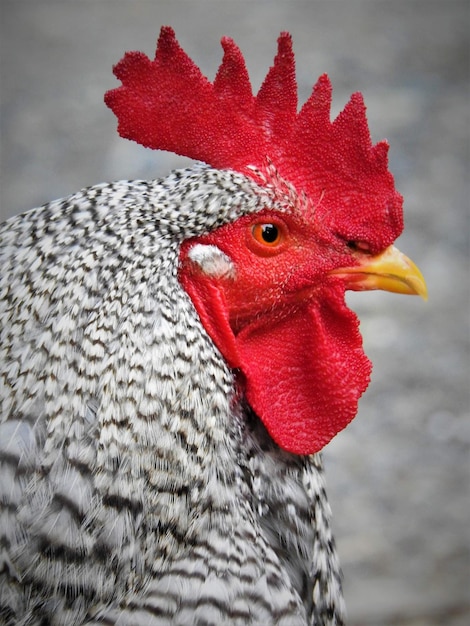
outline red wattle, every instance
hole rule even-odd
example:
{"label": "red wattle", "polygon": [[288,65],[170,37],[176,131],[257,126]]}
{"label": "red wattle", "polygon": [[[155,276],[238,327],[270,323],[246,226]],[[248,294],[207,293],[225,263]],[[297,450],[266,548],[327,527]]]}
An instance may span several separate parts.
{"label": "red wattle", "polygon": [[335,300],[330,296],[329,301],[313,301],[275,323],[248,326],[236,337],[237,345],[246,379],[246,395],[249,403],[262,420],[270,434],[280,447],[296,454],[310,454],[320,450],[355,417],[359,398],[367,387],[370,379],[371,365],[362,349],[362,341],[358,329],[358,321],[354,313],[346,308],[342,296]]}

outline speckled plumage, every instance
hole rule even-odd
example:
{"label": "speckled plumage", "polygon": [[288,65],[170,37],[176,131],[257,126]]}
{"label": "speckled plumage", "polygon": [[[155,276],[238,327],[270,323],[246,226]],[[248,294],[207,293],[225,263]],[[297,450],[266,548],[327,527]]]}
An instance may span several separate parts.
{"label": "speckled plumage", "polygon": [[235,377],[206,333],[177,276],[180,243],[243,215],[277,205],[280,199],[241,174],[197,165],[160,181],[138,181],[99,185],[9,220],[1,228],[1,370],[2,422],[0,426],[1,499],[0,528],[0,618],[5,625],[74,624],[164,625],[201,624],[342,625],[343,621],[340,575],[329,524],[329,509],[324,489],[320,456],[297,456],[281,450],[267,434],[237,388]]}

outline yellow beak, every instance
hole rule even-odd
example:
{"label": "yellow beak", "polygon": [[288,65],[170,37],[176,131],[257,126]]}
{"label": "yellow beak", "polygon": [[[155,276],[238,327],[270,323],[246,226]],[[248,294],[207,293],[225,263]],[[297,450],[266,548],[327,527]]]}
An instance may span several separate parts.
{"label": "yellow beak", "polygon": [[358,291],[379,289],[397,293],[412,295],[419,295],[427,301],[427,287],[423,276],[419,269],[412,261],[393,246],[390,246],[379,255],[361,258],[359,265],[350,267],[340,268],[331,272],[332,274],[339,275],[345,279],[348,289]]}

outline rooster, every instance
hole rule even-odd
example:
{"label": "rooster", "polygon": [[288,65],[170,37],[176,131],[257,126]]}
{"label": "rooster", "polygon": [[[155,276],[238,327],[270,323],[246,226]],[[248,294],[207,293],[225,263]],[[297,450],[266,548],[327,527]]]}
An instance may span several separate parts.
{"label": "rooster", "polygon": [[6,221],[1,230],[1,331],[2,421],[0,427],[0,615],[3,624],[232,625],[338,626],[345,623],[340,570],[332,535],[320,450],[355,417],[360,396],[368,385],[371,366],[363,351],[356,315],[345,305],[345,290],[379,289],[426,296],[425,281],[416,266],[392,245],[403,228],[402,199],[387,168],[387,142],[371,143],[362,96],[355,93],[340,115],[330,122],[331,84],[324,74],[299,112],[291,37],[281,33],[276,59],[257,95],[253,96],[243,57],[232,39],[223,38],[224,57],[214,81],[208,81],[179,45],[171,28],[163,27],[153,62],[140,52],[127,53],[113,70],[123,84],[107,93],[104,100],[118,117],[120,135],[151,148],[169,150],[198,160],[195,165],[155,181],[136,180],[97,185]]}

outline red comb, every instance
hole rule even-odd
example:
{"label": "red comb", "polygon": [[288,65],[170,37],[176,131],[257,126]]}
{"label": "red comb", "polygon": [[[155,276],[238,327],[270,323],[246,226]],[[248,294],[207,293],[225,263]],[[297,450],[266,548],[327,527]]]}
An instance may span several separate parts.
{"label": "red comb", "polygon": [[106,93],[105,102],[118,117],[120,135],[150,148],[167,150],[205,162],[215,168],[236,170],[256,178],[251,167],[266,171],[267,163],[272,163],[281,177],[306,194],[315,205],[320,201],[328,214],[334,205],[335,222],[347,220],[355,213],[367,239],[371,218],[383,223],[380,246],[386,245],[395,239],[402,230],[401,197],[395,190],[393,178],[388,169],[388,144],[384,141],[372,146],[362,96],[358,93],[353,95],[343,111],[334,121],[330,122],[331,84],[326,74],[319,78],[309,99],[297,114],[297,88],[291,38],[288,33],[282,33],[278,40],[278,53],[257,95],[253,96],[243,56],[234,42],[228,38],[222,39],[224,57],[213,83],[206,78],[177,42],[172,27],[162,27],[154,62],[140,52],[128,52],[114,68],[115,75],[123,85]]}

